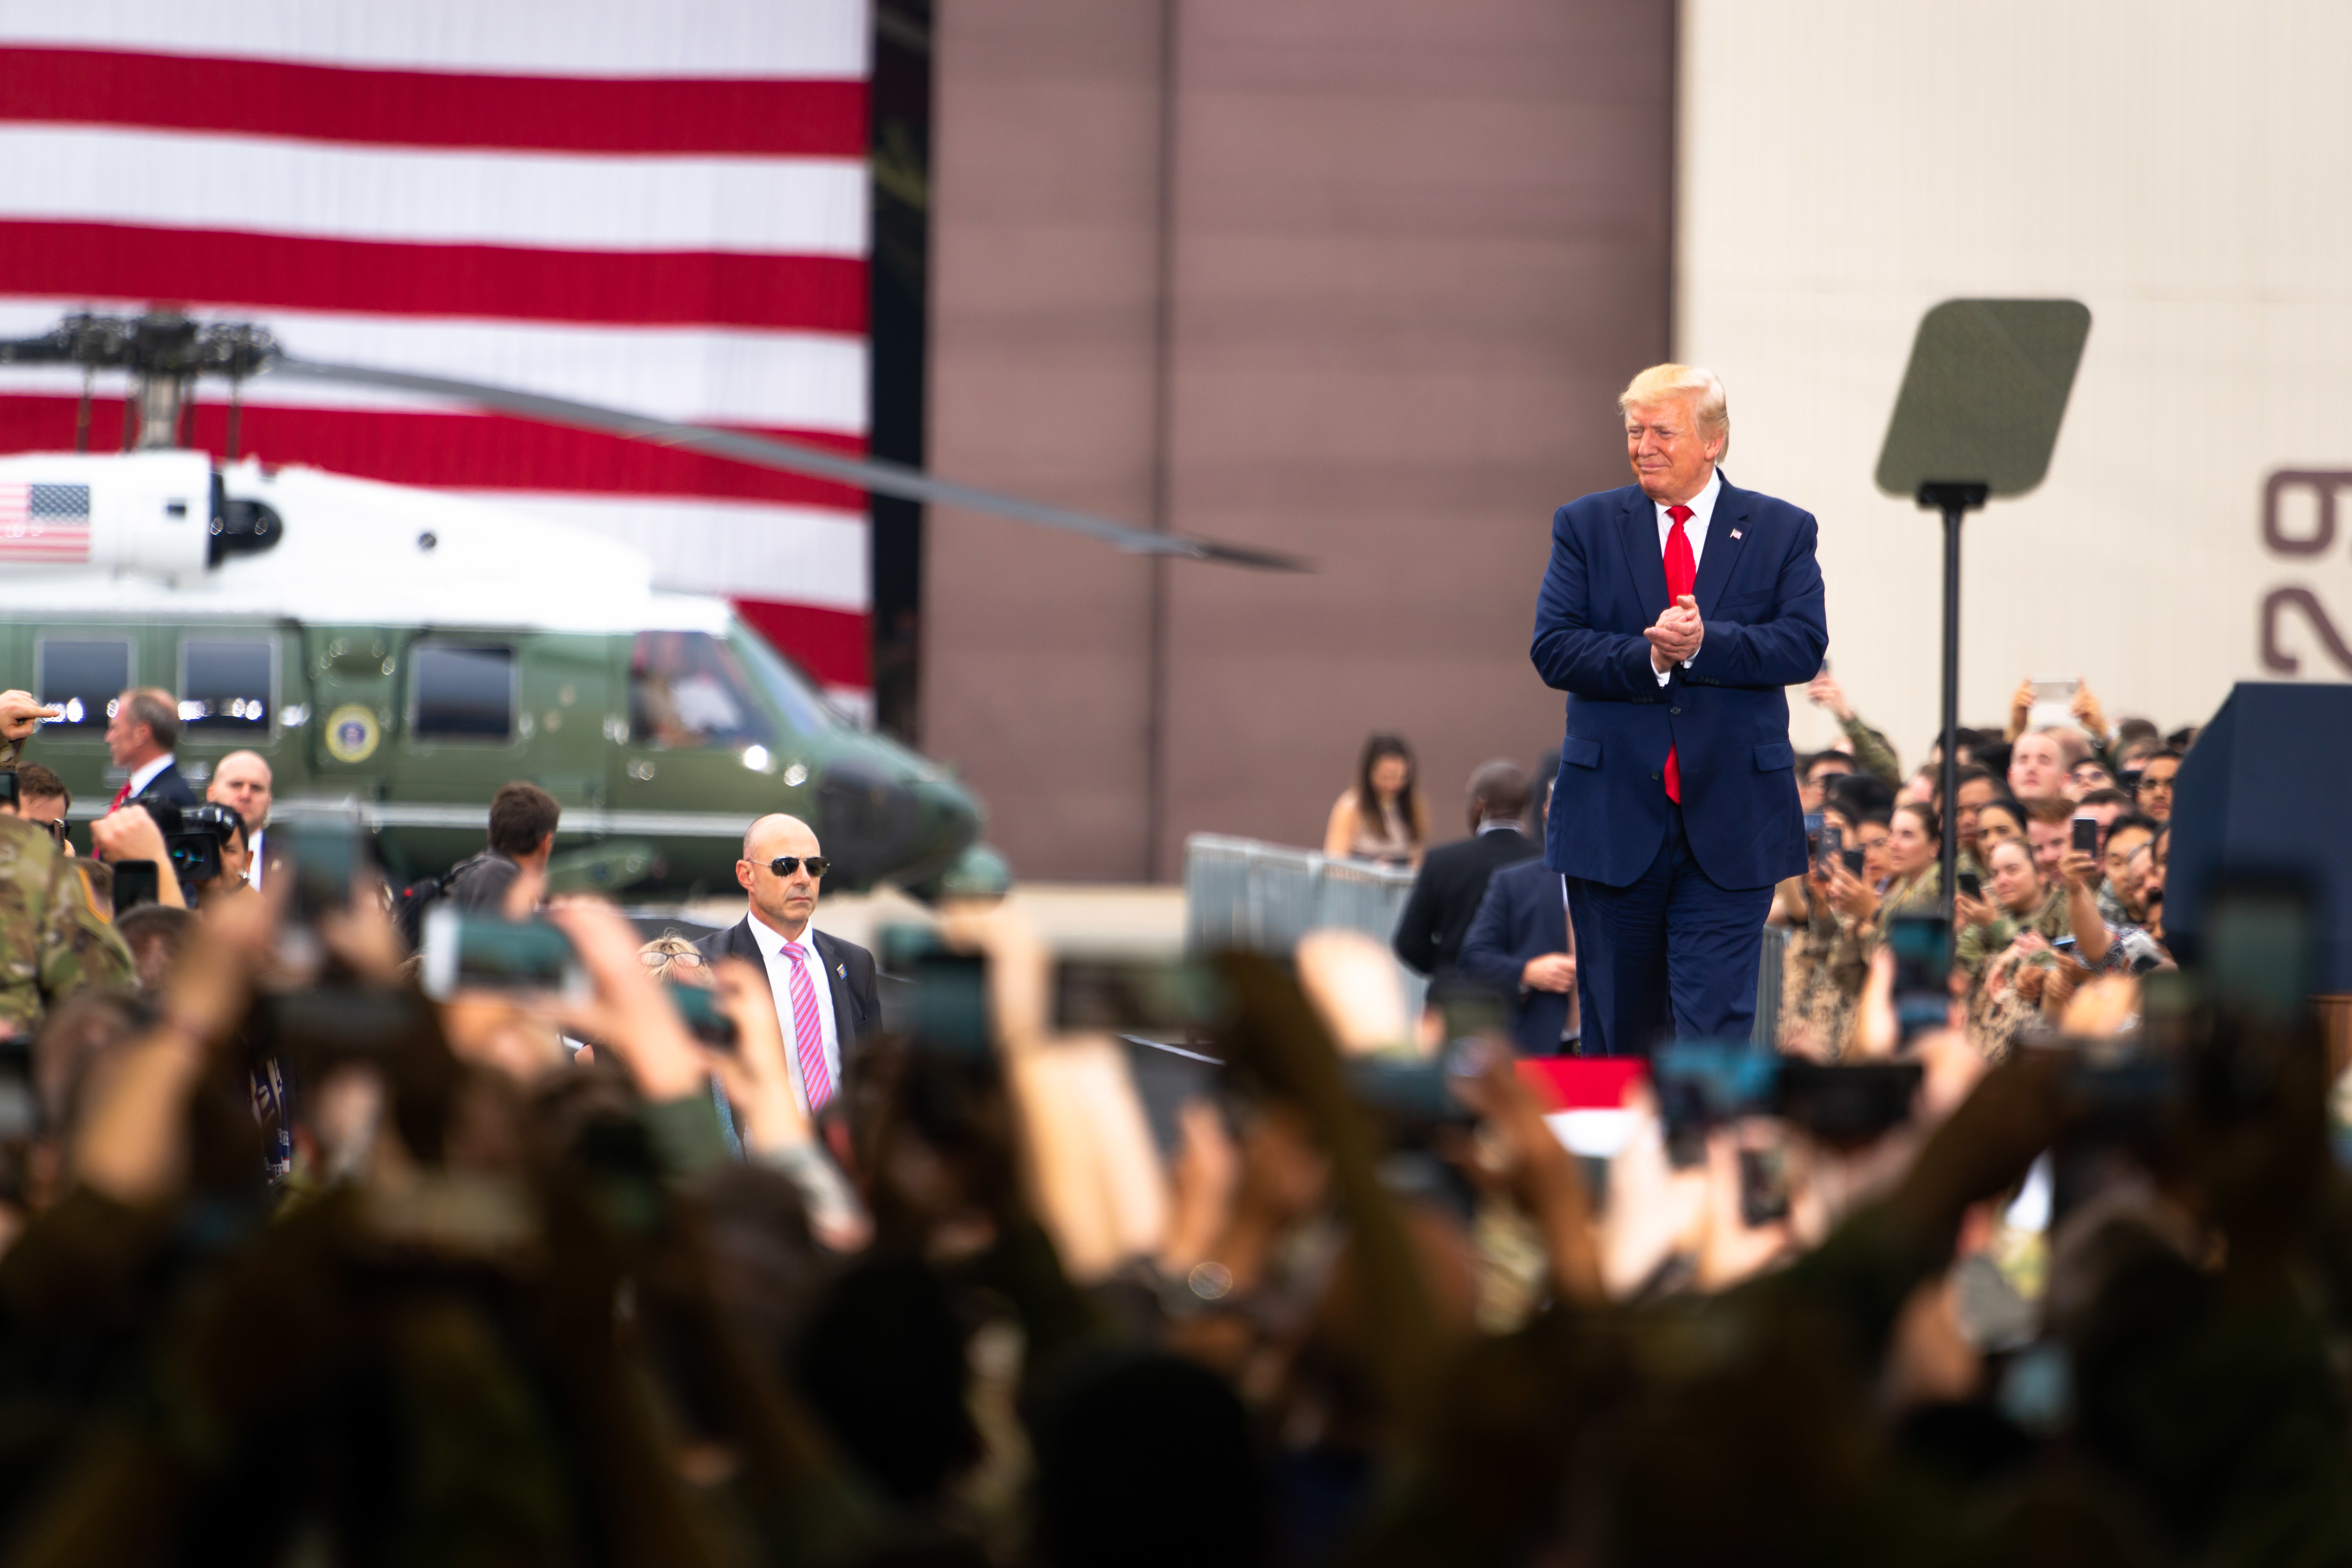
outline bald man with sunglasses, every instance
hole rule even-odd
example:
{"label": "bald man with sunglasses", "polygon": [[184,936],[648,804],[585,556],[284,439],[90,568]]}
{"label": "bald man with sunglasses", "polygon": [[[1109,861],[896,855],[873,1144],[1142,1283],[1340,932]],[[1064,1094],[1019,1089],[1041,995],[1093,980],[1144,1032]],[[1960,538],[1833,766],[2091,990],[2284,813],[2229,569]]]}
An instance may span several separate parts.
{"label": "bald man with sunglasses", "polygon": [[880,1013],[874,957],[861,947],[812,928],[821,881],[828,867],[814,832],[799,818],[777,813],[756,820],[747,832],[736,873],[750,900],[746,919],[694,944],[709,964],[731,956],[747,962],[768,982],[797,1089],[810,1114],[819,1113],[840,1091],[845,1058],[862,1036],[878,1026]]}

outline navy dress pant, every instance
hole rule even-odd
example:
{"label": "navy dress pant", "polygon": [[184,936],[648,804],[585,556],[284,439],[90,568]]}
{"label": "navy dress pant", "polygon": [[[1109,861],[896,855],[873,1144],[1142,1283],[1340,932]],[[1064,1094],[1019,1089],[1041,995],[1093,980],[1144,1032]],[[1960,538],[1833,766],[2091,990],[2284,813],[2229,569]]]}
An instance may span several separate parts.
{"label": "navy dress pant", "polygon": [[1664,1039],[1746,1042],[1753,1025],[1762,932],[1774,889],[1724,889],[1708,879],[1692,855],[1679,807],[1673,807],[1662,849],[1643,874],[1628,886],[1613,887],[1570,876],[1568,882],[1581,1011],[1581,1056],[1645,1056]]}

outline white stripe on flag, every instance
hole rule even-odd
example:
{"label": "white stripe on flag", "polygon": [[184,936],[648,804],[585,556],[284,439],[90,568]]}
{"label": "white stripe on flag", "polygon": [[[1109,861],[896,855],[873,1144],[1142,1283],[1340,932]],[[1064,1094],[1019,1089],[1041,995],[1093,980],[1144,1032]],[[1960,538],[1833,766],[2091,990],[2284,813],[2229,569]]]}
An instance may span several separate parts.
{"label": "white stripe on flag", "polygon": [[0,218],[123,224],[354,240],[462,244],[622,252],[717,252],[861,257],[866,252],[868,174],[862,163],[846,159],[584,155],[457,149],[391,149],[113,128],[0,125]]}
{"label": "white stripe on flag", "polygon": [[[257,320],[269,328],[288,353],[308,359],[443,375],[617,407],[661,418],[851,435],[866,430],[867,353],[865,339],[845,335],[671,328],[579,327],[200,307],[190,313],[205,319]],[[278,406],[417,409],[461,406],[407,395],[262,376],[245,384],[245,401]],[[142,302],[34,300],[0,298],[0,339],[46,331],[69,308],[137,313]],[[0,366],[0,391],[79,396],[81,373],[68,367]],[[120,395],[120,377],[104,377],[100,393]],[[219,400],[219,383],[205,383],[207,402]]]}
{"label": "white stripe on flag", "polygon": [[678,591],[779,601],[863,614],[870,605],[870,548],[867,522],[862,514],[814,507],[631,497],[609,498],[525,492],[461,492],[483,502],[583,528],[627,542],[649,557],[656,585]]}
{"label": "white stripe on flag", "polygon": [[867,74],[870,31],[865,0],[672,0],[656,6],[638,0],[389,0],[373,5],[300,0],[10,0],[0,7],[0,42],[219,56],[388,68],[415,68],[478,73],[629,78],[662,77],[857,79]]}

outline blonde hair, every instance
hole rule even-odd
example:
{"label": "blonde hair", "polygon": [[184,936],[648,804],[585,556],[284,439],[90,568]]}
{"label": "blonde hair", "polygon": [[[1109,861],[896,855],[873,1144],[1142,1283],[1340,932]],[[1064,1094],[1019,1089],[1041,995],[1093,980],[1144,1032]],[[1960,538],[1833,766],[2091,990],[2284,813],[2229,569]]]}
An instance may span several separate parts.
{"label": "blonde hair", "polygon": [[1622,413],[1635,405],[1670,400],[1687,401],[1702,434],[1710,438],[1728,436],[1727,397],[1717,376],[1704,368],[1675,363],[1663,363],[1646,368],[1633,377],[1617,401]]}
{"label": "blonde hair", "polygon": [[669,970],[684,959],[687,967],[703,967],[706,962],[693,942],[674,930],[642,944],[639,951],[640,958],[654,979],[660,980],[667,978]]}

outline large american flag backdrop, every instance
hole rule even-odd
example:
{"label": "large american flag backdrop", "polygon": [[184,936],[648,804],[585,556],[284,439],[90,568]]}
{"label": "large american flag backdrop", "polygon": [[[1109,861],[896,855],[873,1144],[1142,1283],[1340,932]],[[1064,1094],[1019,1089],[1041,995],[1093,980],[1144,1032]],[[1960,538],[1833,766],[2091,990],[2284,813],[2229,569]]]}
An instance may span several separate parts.
{"label": "large american flag backdrop", "polygon": [[[865,0],[0,0],[0,337],[39,332],[67,310],[178,305],[199,316],[256,319],[297,355],[474,379],[863,452],[867,417],[867,13]],[[722,594],[828,686],[849,694],[868,689],[869,562],[865,498],[855,490],[411,396],[264,378],[245,386],[240,447],[262,459],[469,493],[585,525],[646,548],[664,585]],[[0,366],[0,451],[64,448],[73,442],[79,372]],[[91,445],[120,441],[122,383],[100,380]],[[222,451],[227,389],[208,384],[196,416],[197,444]]]}

